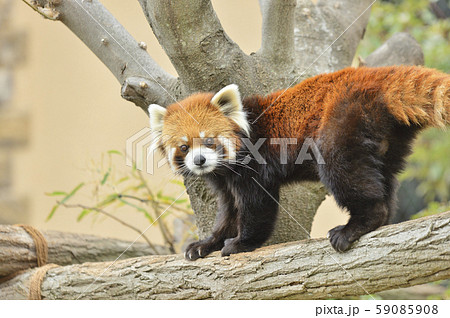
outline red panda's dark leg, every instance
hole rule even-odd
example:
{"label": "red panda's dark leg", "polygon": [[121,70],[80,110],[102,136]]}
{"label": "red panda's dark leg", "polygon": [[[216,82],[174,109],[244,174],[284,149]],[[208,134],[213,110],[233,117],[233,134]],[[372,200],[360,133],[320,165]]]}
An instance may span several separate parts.
{"label": "red panda's dark leg", "polygon": [[[380,226],[389,224],[392,217],[395,212],[397,205],[397,196],[396,198],[397,182],[395,176],[391,175],[384,175],[384,183],[385,195],[382,200],[366,198],[367,201],[363,204],[355,202],[341,204],[349,210],[351,215],[349,222],[344,226],[338,226],[329,231],[328,235],[331,244],[336,250],[341,252],[345,251],[350,247],[351,243],[358,239],[363,235],[378,228]],[[357,201],[355,197],[354,201]]]}
{"label": "red panda's dark leg", "polygon": [[[363,137],[359,137],[356,142],[351,142],[334,138],[333,147],[326,148],[327,142],[322,142],[322,155],[325,161],[325,165],[319,166],[321,181],[329,188],[339,205],[347,209],[351,216],[347,225],[334,228],[329,233],[330,242],[337,251],[344,251],[348,249],[353,241],[357,240],[361,236],[382,226],[388,224],[396,208],[396,196],[397,184],[396,175],[404,168],[406,156],[410,153],[410,144],[417,132],[418,127],[394,127],[393,132],[375,140],[372,136],[376,136],[375,130]],[[328,136],[324,136],[325,141]]]}
{"label": "red panda's dark leg", "polygon": [[387,203],[383,201],[376,202],[367,202],[367,208],[360,207],[356,210],[350,210],[351,216],[347,224],[335,227],[328,232],[328,237],[333,248],[339,252],[343,252],[349,249],[352,243],[365,234],[372,231],[385,224],[389,214],[389,208]]}
{"label": "red panda's dark leg", "polygon": [[419,126],[396,126],[388,140],[388,148],[384,158],[384,162],[383,173],[385,177],[386,195],[386,201],[388,202],[389,210],[389,216],[385,223],[388,224],[392,220],[397,208],[397,194],[398,182],[396,178],[396,175],[403,170],[406,164],[406,158],[411,152],[411,144],[421,127]]}
{"label": "red panda's dark leg", "polygon": [[[323,137],[321,152],[325,162],[324,166],[319,164],[319,174],[321,180],[331,192],[339,205],[349,211],[351,220],[344,226],[339,226],[329,231],[328,237],[334,249],[341,252],[348,250],[351,244],[365,234],[387,223],[389,215],[389,205],[388,194],[386,190],[386,176],[384,172],[384,157],[378,150],[380,146],[379,142],[370,138],[363,137],[343,140],[330,135]],[[327,137],[335,137],[331,140],[326,140]]]}
{"label": "red panda's dark leg", "polygon": [[228,238],[236,237],[237,233],[237,212],[234,206],[234,199],[229,192],[219,192],[217,199],[218,210],[217,213],[214,227],[211,236],[203,240],[192,243],[185,249],[185,258],[189,260],[195,260],[199,258],[204,257],[211,253],[222,249],[224,245],[224,241]]}
{"label": "red panda's dark leg", "polygon": [[241,182],[238,186],[241,188],[234,190],[235,199],[238,204],[238,236],[225,240],[225,246],[221,249],[222,256],[243,252],[248,252],[260,247],[266,242],[272,233],[275,226],[278,211],[279,191],[279,185],[273,183],[273,181],[265,183],[264,180],[257,180],[249,179]]}

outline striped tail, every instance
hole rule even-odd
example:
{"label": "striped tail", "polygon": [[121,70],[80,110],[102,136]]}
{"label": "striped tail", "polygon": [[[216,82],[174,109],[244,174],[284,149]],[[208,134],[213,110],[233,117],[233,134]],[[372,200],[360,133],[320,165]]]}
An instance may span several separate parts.
{"label": "striped tail", "polygon": [[410,66],[401,66],[403,67],[385,68],[389,75],[385,76],[382,81],[382,88],[389,112],[401,123],[408,125],[414,124],[426,127],[431,126],[445,128],[446,125],[450,125],[450,75],[435,70],[422,67]]}

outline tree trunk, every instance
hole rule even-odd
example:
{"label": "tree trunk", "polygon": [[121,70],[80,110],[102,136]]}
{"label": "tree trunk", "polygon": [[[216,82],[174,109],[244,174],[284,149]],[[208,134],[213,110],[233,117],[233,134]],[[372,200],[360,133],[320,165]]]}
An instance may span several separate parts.
{"label": "tree trunk", "polygon": [[[80,264],[87,262],[99,262],[112,261],[121,256],[122,259],[149,255],[154,255],[154,252],[147,244],[139,242],[134,243],[110,238],[103,238],[91,235],[84,235],[51,231],[42,232],[48,244],[48,259],[47,263],[52,263],[60,265]],[[6,225],[0,225],[0,277],[7,276],[22,270],[37,267],[36,250],[35,243],[29,234],[21,227]],[[167,248],[159,246],[157,247],[159,254],[170,254]]]}
{"label": "tree trunk", "polygon": [[[181,255],[153,256],[123,260],[113,263],[90,263],[49,269],[41,287],[41,294],[44,299],[239,299],[323,299],[360,295],[450,278],[450,211],[445,213],[381,228],[364,236],[346,253],[336,253],[326,239],[317,239],[265,247],[251,253],[238,254],[223,258],[216,253],[209,257],[192,262],[185,260]],[[28,297],[30,280],[35,270],[30,270],[0,285],[0,299],[23,299]]]}

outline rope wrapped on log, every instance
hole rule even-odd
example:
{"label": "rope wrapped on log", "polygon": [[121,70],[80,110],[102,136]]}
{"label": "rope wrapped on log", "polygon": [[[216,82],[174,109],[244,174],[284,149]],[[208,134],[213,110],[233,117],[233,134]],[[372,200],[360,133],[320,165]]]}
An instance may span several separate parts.
{"label": "rope wrapped on log", "polygon": [[[34,241],[36,256],[36,260],[38,268],[33,275],[30,280],[28,300],[41,300],[41,285],[43,281],[48,270],[55,267],[59,266],[55,264],[47,264],[48,260],[48,245],[47,241],[42,233],[31,225],[17,224],[16,226],[24,229],[30,236]],[[0,279],[0,283],[11,279],[19,275],[25,271],[23,270],[17,272],[7,276]]]}
{"label": "rope wrapped on log", "polygon": [[[155,254],[154,250],[147,244],[143,242],[136,242],[126,241],[118,239],[101,237],[93,235],[72,233],[53,231],[39,231],[30,226],[0,225],[0,281],[4,281],[20,271],[52,263],[62,266],[66,265],[79,264],[87,262],[97,262],[112,261],[121,255],[121,259],[151,255]],[[171,254],[167,247],[156,245],[157,250],[157,254],[164,255]]]}
{"label": "rope wrapped on log", "polygon": [[[41,291],[41,285],[46,275],[48,270],[60,266],[56,264],[48,264],[48,258],[49,250],[48,243],[41,231],[30,225],[22,224],[17,224],[13,226],[23,228],[27,232],[32,239],[34,243],[34,247],[36,256],[36,260],[37,268],[30,278],[28,300],[42,300]],[[3,277],[0,277],[0,284],[12,279],[17,276],[25,272],[26,268],[15,272]],[[28,268],[32,268],[35,267],[30,264]]]}
{"label": "rope wrapped on log", "polygon": [[37,262],[37,266],[40,267],[46,265],[48,260],[48,244],[45,238],[41,232],[32,226],[30,225],[20,224],[15,225],[22,228],[31,236],[35,244]]}
{"label": "rope wrapped on log", "polygon": [[28,300],[42,300],[41,291],[41,286],[44,279],[47,273],[47,271],[53,268],[58,267],[58,265],[54,264],[48,264],[38,268],[32,276],[30,280],[30,284],[29,291]]}

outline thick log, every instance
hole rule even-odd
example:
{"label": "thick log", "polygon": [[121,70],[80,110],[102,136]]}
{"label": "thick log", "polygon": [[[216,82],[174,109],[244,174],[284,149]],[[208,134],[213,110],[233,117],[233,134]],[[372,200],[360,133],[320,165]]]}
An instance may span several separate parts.
{"label": "thick log", "polygon": [[[47,299],[250,299],[324,299],[359,295],[450,278],[450,211],[442,214],[385,227],[364,236],[347,252],[340,254],[334,251],[326,239],[318,239],[268,246],[251,253],[238,254],[223,258],[216,253],[209,257],[194,262],[186,261],[181,255],[155,256],[129,259],[111,263],[92,263],[55,268],[49,270],[41,286],[42,298]],[[27,297],[29,281],[34,269],[0,285],[0,299],[21,299]]]}
{"label": "thick log", "polygon": [[[131,245],[131,242],[108,238],[103,238],[91,235],[85,235],[52,231],[47,231],[42,233],[48,242],[48,263],[52,263],[60,265],[80,264],[87,262],[96,262],[113,261],[123,253],[121,259],[156,254],[146,243],[137,242]],[[36,250],[35,243],[31,237],[23,228],[10,225],[0,225],[0,277],[7,276],[22,270],[37,267]],[[161,247],[157,247],[159,254],[169,254],[168,249]]]}

